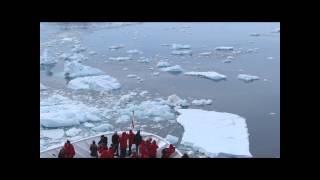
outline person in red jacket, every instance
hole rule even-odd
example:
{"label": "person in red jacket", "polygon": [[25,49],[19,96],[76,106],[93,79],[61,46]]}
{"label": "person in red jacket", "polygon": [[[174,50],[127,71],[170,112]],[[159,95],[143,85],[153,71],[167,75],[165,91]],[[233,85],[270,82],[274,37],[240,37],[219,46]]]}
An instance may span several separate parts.
{"label": "person in red jacket", "polygon": [[156,157],[158,146],[155,140],[153,140],[150,146],[149,150],[149,154],[150,158],[156,158]]}
{"label": "person in red jacket", "polygon": [[143,140],[142,140],[140,145],[139,148],[140,157],[143,158],[148,158],[149,156],[148,157],[148,152],[146,148],[146,142]]}
{"label": "person in red jacket", "polygon": [[75,152],[74,147],[70,142],[68,139],[67,141],[64,145],[65,153],[65,157],[68,158],[73,158],[75,156]]}
{"label": "person in red jacket", "polygon": [[150,138],[146,140],[145,145],[148,152],[149,152],[151,143],[152,143],[152,138]]}
{"label": "person in red jacket", "polygon": [[175,151],[175,147],[171,144],[170,143],[169,148],[167,148],[163,149],[162,154],[162,158],[170,158],[170,157]]}
{"label": "person in red jacket", "polygon": [[132,151],[131,150],[132,144],[134,144],[135,135],[131,129],[129,132],[128,138],[129,142],[129,153],[128,153],[130,156]]}
{"label": "person in red jacket", "polygon": [[128,138],[126,132],[123,132],[120,138],[119,137],[120,149],[120,158],[124,158],[126,155],[127,144]]}

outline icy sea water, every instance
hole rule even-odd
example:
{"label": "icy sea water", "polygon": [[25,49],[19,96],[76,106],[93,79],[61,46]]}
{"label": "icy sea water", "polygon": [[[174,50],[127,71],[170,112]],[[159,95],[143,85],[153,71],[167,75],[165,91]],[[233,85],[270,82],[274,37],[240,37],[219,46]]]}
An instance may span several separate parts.
{"label": "icy sea water", "polygon": [[[140,23],[124,26],[110,28],[100,23],[40,23],[40,36],[41,54],[45,47],[53,54],[61,52],[69,53],[75,43],[67,41],[61,43],[62,38],[71,37],[80,41],[82,46],[86,47],[88,51],[82,52],[89,58],[83,64],[98,68],[110,75],[118,79],[122,86],[121,90],[115,93],[127,92],[133,90],[147,90],[152,98],[161,97],[165,99],[171,94],[175,94],[184,99],[213,99],[213,104],[205,106],[193,106],[189,108],[198,108],[236,114],[246,118],[249,133],[250,151],[254,157],[280,157],[280,33],[272,33],[276,28],[280,27],[280,23]],[[173,74],[161,71],[156,66],[157,62],[165,57],[169,58],[168,62],[173,65],[179,65],[186,71],[215,71],[227,76],[226,80],[216,82],[212,80],[179,74]],[[40,82],[52,88],[67,92],[66,82],[63,76],[63,60],[61,60],[51,69],[52,75],[40,71]],[[214,49],[219,46],[232,46],[242,52],[234,57],[231,63],[222,63],[228,55],[214,55],[207,57],[198,57],[199,53],[210,51],[215,53]],[[171,48],[160,44],[171,44],[173,43],[191,45],[192,55],[178,56],[171,55]],[[133,55],[134,60],[116,61],[109,60],[109,57],[128,56],[126,50],[136,49],[144,53],[140,55]],[[259,76],[260,80],[248,83],[238,80],[236,75],[244,73]],[[122,44],[126,47],[113,51],[109,51],[108,46]],[[175,126],[172,130],[176,136],[182,136],[182,128]],[[143,56],[150,59],[150,63],[139,63],[136,59]],[[127,78],[127,74],[135,74],[144,80],[140,82],[133,78]],[[88,55],[89,51],[95,51],[97,55]],[[259,33],[261,36],[250,36],[251,33]],[[159,76],[152,76],[153,72],[159,72]],[[90,96],[97,96],[93,91]],[[125,72],[123,68],[129,68]],[[52,44],[47,47],[47,43]],[[258,48],[251,52],[253,48]]]}

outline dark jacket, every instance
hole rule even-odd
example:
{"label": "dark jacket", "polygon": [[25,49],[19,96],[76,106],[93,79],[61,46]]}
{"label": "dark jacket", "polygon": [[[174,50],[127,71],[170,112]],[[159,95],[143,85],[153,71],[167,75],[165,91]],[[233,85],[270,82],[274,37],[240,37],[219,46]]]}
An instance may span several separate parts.
{"label": "dark jacket", "polygon": [[117,145],[119,142],[119,135],[118,134],[114,134],[112,137],[112,144],[113,144]]}
{"label": "dark jacket", "polygon": [[96,157],[98,156],[97,152],[98,150],[98,146],[95,144],[91,144],[90,149],[91,152],[90,155]]}
{"label": "dark jacket", "polygon": [[103,139],[102,137],[98,143],[100,145],[101,144],[108,145],[108,138],[107,137],[103,137]]}
{"label": "dark jacket", "polygon": [[138,133],[135,135],[134,142],[136,145],[140,145],[142,141],[142,137],[141,137],[140,133]]}

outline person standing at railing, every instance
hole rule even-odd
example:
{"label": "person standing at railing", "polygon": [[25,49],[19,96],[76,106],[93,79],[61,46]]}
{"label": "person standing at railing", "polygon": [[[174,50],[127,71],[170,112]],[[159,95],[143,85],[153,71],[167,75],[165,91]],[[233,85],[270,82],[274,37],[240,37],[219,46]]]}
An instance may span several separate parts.
{"label": "person standing at railing", "polygon": [[92,141],[92,144],[90,146],[90,154],[93,158],[94,157],[98,158],[98,147],[95,142],[96,141]]}
{"label": "person standing at railing", "polygon": [[149,154],[150,158],[156,158],[156,157],[158,146],[155,140],[154,139],[150,145],[149,150]]}
{"label": "person standing at railing", "polygon": [[65,153],[65,157],[68,158],[73,158],[75,155],[75,151],[73,146],[68,139],[67,141],[64,145]]}
{"label": "person standing at railing", "polygon": [[138,130],[135,136],[134,141],[134,142],[136,146],[136,150],[139,156],[140,152],[140,148],[139,147],[142,141],[142,136],[140,134],[140,130]]}
{"label": "person standing at railing", "polygon": [[116,153],[116,156],[119,156],[119,151],[118,153],[119,149],[119,134],[118,136],[117,131],[115,131],[115,132],[112,136],[112,140],[113,152]]}
{"label": "person standing at railing", "polygon": [[126,155],[126,151],[128,144],[127,146],[128,142],[128,138],[126,132],[123,132],[120,138],[119,137],[120,149],[120,158],[124,158]]}
{"label": "person standing at railing", "polygon": [[128,138],[129,142],[129,150],[128,155],[130,156],[132,152],[131,147],[132,149],[132,144],[134,143],[135,135],[131,129],[129,132]]}

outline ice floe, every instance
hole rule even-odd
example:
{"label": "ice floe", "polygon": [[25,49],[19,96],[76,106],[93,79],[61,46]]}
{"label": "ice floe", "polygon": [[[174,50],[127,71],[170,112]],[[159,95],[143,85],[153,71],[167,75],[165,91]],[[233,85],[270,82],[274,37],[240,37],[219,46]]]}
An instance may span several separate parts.
{"label": "ice floe", "polygon": [[202,147],[205,152],[211,157],[217,157],[219,153],[224,153],[244,157],[252,157],[252,156],[249,150],[249,136],[245,119],[235,114],[228,113],[222,112],[211,111],[207,111],[199,109],[178,109],[179,114],[177,121],[184,127],[185,131],[181,141],[189,142],[197,146]]}
{"label": "ice floe", "polygon": [[62,129],[52,129],[48,130],[41,130],[40,133],[40,137],[44,138],[57,139],[63,138],[64,134],[64,130]]}
{"label": "ice floe", "polygon": [[129,78],[135,78],[139,77],[135,74],[130,74],[126,76]]}
{"label": "ice floe", "polygon": [[115,50],[120,49],[126,47],[124,45],[120,44],[118,45],[113,45],[108,48],[111,50]]}
{"label": "ice floe", "polygon": [[89,128],[95,127],[95,125],[91,123],[87,122],[83,123],[83,126]]}
{"label": "ice floe", "polygon": [[181,67],[180,65],[175,65],[173,66],[166,67],[159,69],[162,71],[175,73],[179,73],[184,71]]}
{"label": "ice floe", "polygon": [[161,73],[157,72],[152,73],[153,76],[157,76]]}
{"label": "ice floe", "polygon": [[77,44],[75,45],[74,46],[74,47],[71,51],[75,53],[78,53],[86,51],[86,48],[78,44]]}
{"label": "ice floe", "polygon": [[127,71],[129,69],[127,68],[122,68],[123,71]]}
{"label": "ice floe", "polygon": [[79,90],[81,89],[86,90],[103,91],[107,91],[119,89],[121,86],[117,79],[114,78],[108,75],[101,75],[99,76],[95,76],[81,77],[73,79],[67,84],[68,88],[75,90]]}
{"label": "ice floe", "polygon": [[268,60],[273,60],[275,58],[271,57],[267,57]]}
{"label": "ice floe", "polygon": [[190,50],[175,50],[170,52],[172,53],[170,54],[175,55],[192,55],[192,51]]}
{"label": "ice floe", "polygon": [[171,48],[176,50],[181,49],[189,49],[192,47],[189,45],[176,44],[172,44],[172,47]]}
{"label": "ice floe", "polygon": [[212,52],[203,52],[198,54],[200,56],[208,56],[212,55]]}
{"label": "ice floe", "polygon": [[89,54],[90,55],[96,55],[98,53],[94,51],[90,51]]}
{"label": "ice floe", "polygon": [[48,54],[48,49],[45,49],[42,56],[40,56],[40,65],[49,65],[56,64],[57,62],[57,60],[52,57],[51,58]]}
{"label": "ice floe", "polygon": [[259,78],[260,77],[246,74],[239,74],[238,77],[238,79],[242,80],[246,82],[250,82],[255,80],[259,80]]}
{"label": "ice floe", "polygon": [[102,132],[109,131],[113,130],[114,127],[110,124],[106,123],[99,125],[91,129],[98,132]]}
{"label": "ice floe", "polygon": [[165,61],[159,61],[156,66],[159,68],[167,67],[171,66],[169,65],[171,64]]}
{"label": "ice floe", "polygon": [[178,137],[168,134],[165,139],[171,143],[171,144],[176,145],[178,143],[179,139]]}
{"label": "ice floe", "polygon": [[132,60],[132,58],[130,57],[110,57],[109,60],[117,61],[121,61]]}
{"label": "ice floe", "polygon": [[126,51],[126,53],[131,54],[143,54],[142,51],[140,51],[136,49],[134,49]]}
{"label": "ice floe", "polygon": [[59,95],[53,95],[49,97],[40,100],[40,124],[45,127],[51,127],[49,128],[60,127],[79,125],[81,123],[89,121],[101,121],[100,112],[97,108],[88,106],[78,101],[74,101],[66,97]]}
{"label": "ice floe", "polygon": [[196,76],[202,77],[214,80],[222,80],[227,78],[227,76],[223,75],[213,71],[209,72],[186,72],[184,73],[185,75]]}
{"label": "ice floe", "polygon": [[137,62],[142,63],[149,63],[150,61],[150,59],[149,58],[141,57],[137,60]]}
{"label": "ice floe", "polygon": [[42,90],[46,90],[47,89],[46,86],[44,86],[41,82],[40,84],[40,92]]}
{"label": "ice floe", "polygon": [[72,127],[74,128],[71,128],[65,132],[66,136],[69,136],[70,137],[78,135],[82,130],[78,128]]}
{"label": "ice floe", "polygon": [[171,95],[170,95],[167,100],[166,103],[171,106],[180,106],[185,107],[190,105],[187,101],[186,99],[182,99],[178,96],[175,94]]}
{"label": "ice floe", "polygon": [[221,47],[216,47],[215,50],[220,51],[233,51],[234,49],[234,47],[220,46]]}
{"label": "ice floe", "polygon": [[204,105],[208,105],[212,104],[212,100],[210,99],[201,99],[197,100],[193,100],[192,103],[194,105],[199,106]]}
{"label": "ice floe", "polygon": [[96,68],[90,67],[91,66],[86,66],[76,61],[66,61],[64,65],[64,72],[66,76],[66,77],[71,78],[81,77],[88,76],[93,76],[105,74],[102,71]]}

